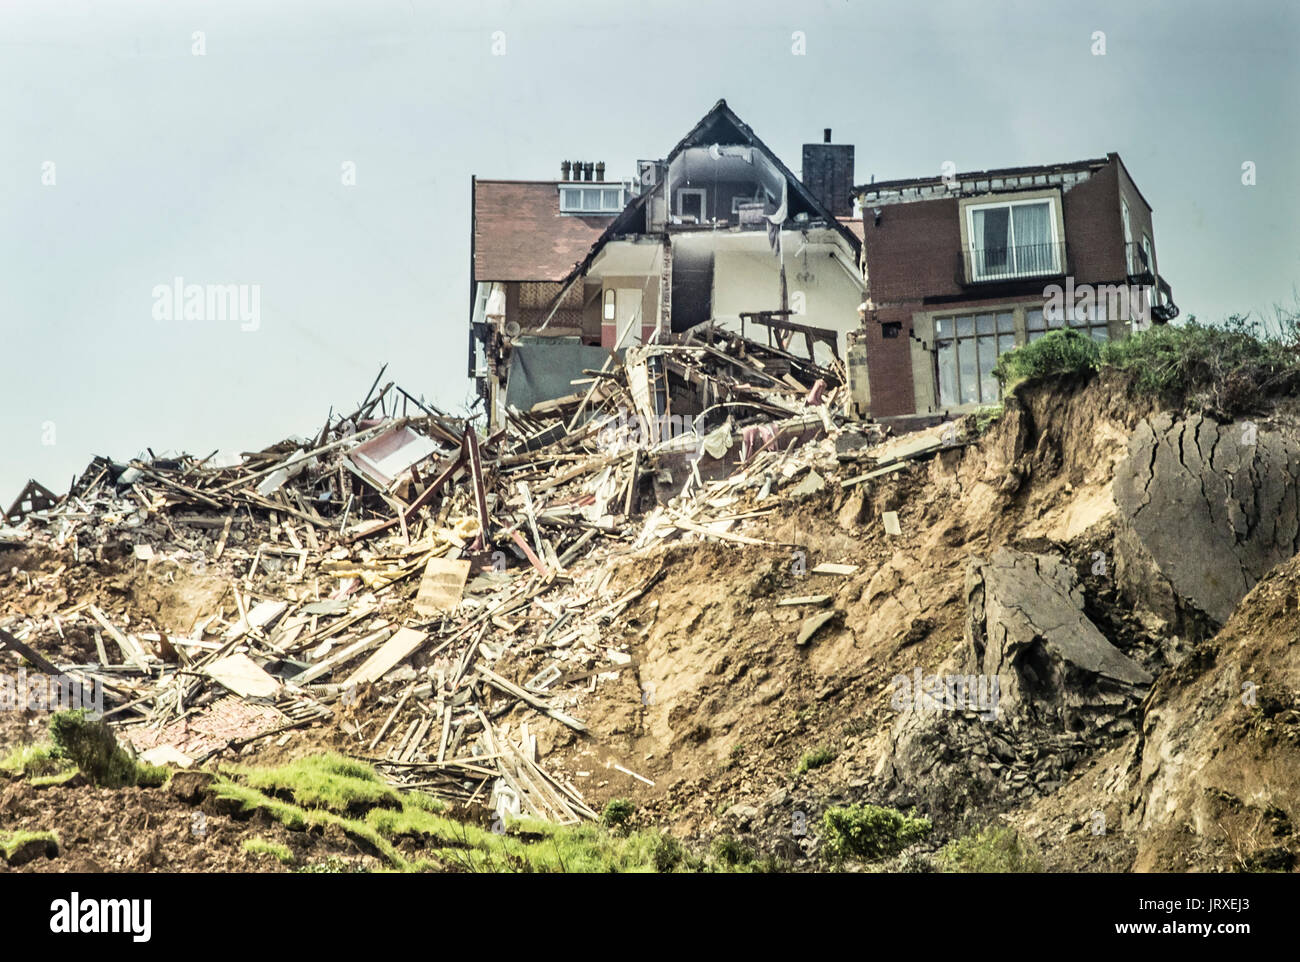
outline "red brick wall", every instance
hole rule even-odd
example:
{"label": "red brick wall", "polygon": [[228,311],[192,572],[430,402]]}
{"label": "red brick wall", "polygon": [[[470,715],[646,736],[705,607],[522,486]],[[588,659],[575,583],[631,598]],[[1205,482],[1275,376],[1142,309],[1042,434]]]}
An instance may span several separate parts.
{"label": "red brick wall", "polygon": [[[879,226],[869,201],[863,211],[864,246],[871,297],[877,313],[867,324],[868,366],[874,416],[892,416],[914,412],[910,331],[913,312],[963,306],[977,306],[986,301],[1001,303],[1033,299],[1033,291],[1008,292],[1005,288],[982,296],[980,288],[964,286],[959,201],[956,196],[882,206]],[[1126,272],[1119,199],[1120,177],[1117,158],[1061,196],[1069,268],[1077,284],[1123,283]],[[883,338],[880,325],[891,322],[901,323],[899,338]],[[1147,212],[1144,204],[1129,202],[1136,222]]]}

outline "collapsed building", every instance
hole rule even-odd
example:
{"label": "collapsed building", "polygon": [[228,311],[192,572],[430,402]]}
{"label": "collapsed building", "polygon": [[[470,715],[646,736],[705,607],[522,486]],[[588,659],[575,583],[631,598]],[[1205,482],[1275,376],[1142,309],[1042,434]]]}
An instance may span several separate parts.
{"label": "collapsed building", "polygon": [[1101,159],[877,182],[854,186],[854,147],[830,141],[803,145],[801,177],[796,175],[720,100],[662,160],[640,160],[634,180],[608,180],[605,162],[564,161],[557,181],[472,180],[470,371],[495,427],[514,413],[579,395],[610,356],[644,362],[655,418],[700,414],[718,400],[705,384],[683,376],[672,363],[686,349],[721,336],[725,353],[752,339],[805,363],[804,388],[829,371],[844,384],[843,413],[860,419],[960,414],[1000,400],[1000,386],[991,373],[999,355],[1057,328],[1073,328],[1100,340],[1176,317],[1171,288],[1157,270],[1151,208],[1115,152]]}

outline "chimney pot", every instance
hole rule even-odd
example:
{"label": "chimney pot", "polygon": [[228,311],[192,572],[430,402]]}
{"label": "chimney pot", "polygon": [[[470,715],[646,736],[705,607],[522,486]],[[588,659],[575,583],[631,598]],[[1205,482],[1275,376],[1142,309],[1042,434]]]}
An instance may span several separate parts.
{"label": "chimney pot", "polygon": [[566,160],[561,163],[561,177],[562,181],[569,181],[571,166],[570,161]]}
{"label": "chimney pot", "polygon": [[833,141],[831,136],[832,132],[832,128],[824,128],[824,143],[829,144]]}
{"label": "chimney pot", "polygon": [[602,182],[605,180],[605,163],[602,161],[596,163],[595,168],[596,176],[596,180]]}

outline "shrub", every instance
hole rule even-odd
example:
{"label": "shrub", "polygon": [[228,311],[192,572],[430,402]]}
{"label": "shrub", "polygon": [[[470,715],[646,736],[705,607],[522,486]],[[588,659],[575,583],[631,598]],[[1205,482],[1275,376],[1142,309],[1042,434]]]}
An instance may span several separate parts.
{"label": "shrub", "polygon": [[846,807],[831,807],[824,812],[821,825],[824,850],[830,861],[838,862],[848,858],[872,861],[893,856],[928,835],[932,827],[931,822],[926,818],[907,815],[894,809],[866,804],[854,804]]}
{"label": "shrub", "polygon": [[1024,873],[1041,871],[1041,865],[1037,857],[1021,839],[1013,828],[1002,826],[990,826],[947,843],[937,855],[937,860],[944,869],[951,872],[980,873]]}
{"label": "shrub", "polygon": [[732,835],[727,834],[715,837],[713,841],[711,853],[715,861],[723,866],[731,868],[748,865],[754,862],[754,852]]}
{"label": "shrub", "polygon": [[635,810],[635,805],[627,798],[615,798],[609,800],[602,810],[601,819],[602,823],[609,827],[616,827],[625,825]]}
{"label": "shrub", "polygon": [[1300,380],[1300,353],[1292,339],[1262,331],[1257,323],[1235,314],[1221,326],[1202,325],[1193,320],[1178,326],[1160,326],[1105,345],[1100,356],[1104,365],[1133,374],[1135,388],[1176,407],[1193,406],[1211,408],[1231,416],[1255,408],[1262,398],[1287,391]]}
{"label": "shrub", "polygon": [[1000,355],[992,372],[1002,385],[1004,392],[1008,391],[1021,381],[1049,377],[1091,372],[1098,368],[1101,351],[1097,341],[1072,329],[1051,331],[1037,340]]}
{"label": "shrub", "polygon": [[50,731],[57,753],[73,762],[82,773],[94,784],[111,788],[137,785],[154,787],[165,782],[168,774],[165,768],[141,764],[119,745],[111,728],[101,719],[91,719],[85,709],[56,712],[50,719]]}

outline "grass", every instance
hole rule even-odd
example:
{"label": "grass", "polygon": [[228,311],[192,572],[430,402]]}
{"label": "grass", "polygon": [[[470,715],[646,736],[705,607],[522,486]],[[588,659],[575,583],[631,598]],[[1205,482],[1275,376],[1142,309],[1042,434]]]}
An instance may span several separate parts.
{"label": "grass", "polygon": [[90,718],[85,709],[57,712],[50,718],[50,731],[54,747],[59,757],[70,760],[93,784],[111,788],[137,785],[147,787],[156,787],[164,784],[169,776],[168,769],[139,763],[119,745],[111,728],[102,720]]}
{"label": "grass", "polygon": [[69,777],[77,771],[75,764],[63,757],[52,742],[42,742],[29,744],[15,748],[0,760],[0,769],[16,776],[30,778]]}
{"label": "grass", "polygon": [[865,861],[874,861],[894,856],[929,834],[933,825],[928,819],[908,815],[894,809],[866,804],[854,804],[846,807],[831,807],[823,813],[821,831],[824,853],[831,862],[838,863],[850,858]]}
{"label": "grass", "polygon": [[[660,872],[735,868],[730,865],[715,866],[694,858],[676,841],[654,830],[628,832],[621,822],[616,828],[594,823],[561,826],[530,819],[509,820],[501,833],[447,817],[443,803],[423,793],[398,794],[367,765],[335,754],[309,756],[282,766],[270,768],[234,767],[224,771],[213,785],[216,798],[230,802],[241,813],[261,812],[295,832],[336,826],[364,850],[379,857],[386,869],[405,872],[435,870],[477,872]],[[301,871],[324,872],[339,871],[346,862],[328,860],[304,865]],[[413,842],[420,848],[419,857],[408,856],[396,846],[399,841]]]}
{"label": "grass", "polygon": [[241,769],[244,783],[253,788],[290,799],[299,806],[326,809],[339,814],[364,812],[376,806],[402,808],[402,799],[398,792],[377,777],[369,766],[334,752],[304,757],[280,767],[265,769]]}
{"label": "grass", "polygon": [[1293,390],[1300,382],[1300,312],[1279,309],[1276,323],[1268,328],[1244,315],[1233,315],[1220,325],[1204,325],[1191,318],[1184,324],[1156,326],[1116,341],[1098,342],[1072,329],[1053,331],[1034,342],[1000,355],[993,371],[1007,393],[1023,382],[1110,369],[1130,374],[1135,391],[1156,398],[1171,408],[1213,411],[1230,417],[1260,409],[1264,400]]}
{"label": "grass", "polygon": [[945,871],[965,873],[1030,873],[1042,871],[1041,864],[1037,856],[1012,828],[1004,826],[989,826],[949,842],[937,853],[936,861]]}
{"label": "grass", "polygon": [[801,775],[811,770],[827,765],[835,759],[836,751],[826,747],[817,747],[803,756],[794,772],[795,776]]}
{"label": "grass", "polygon": [[59,843],[58,835],[52,831],[20,831],[0,832],[0,853],[7,862],[23,846],[33,841],[42,841],[57,847]]}
{"label": "grass", "polygon": [[292,866],[295,861],[292,851],[286,846],[265,839],[256,838],[243,841],[242,847],[245,852],[254,855],[264,854],[273,856],[283,865]]}

